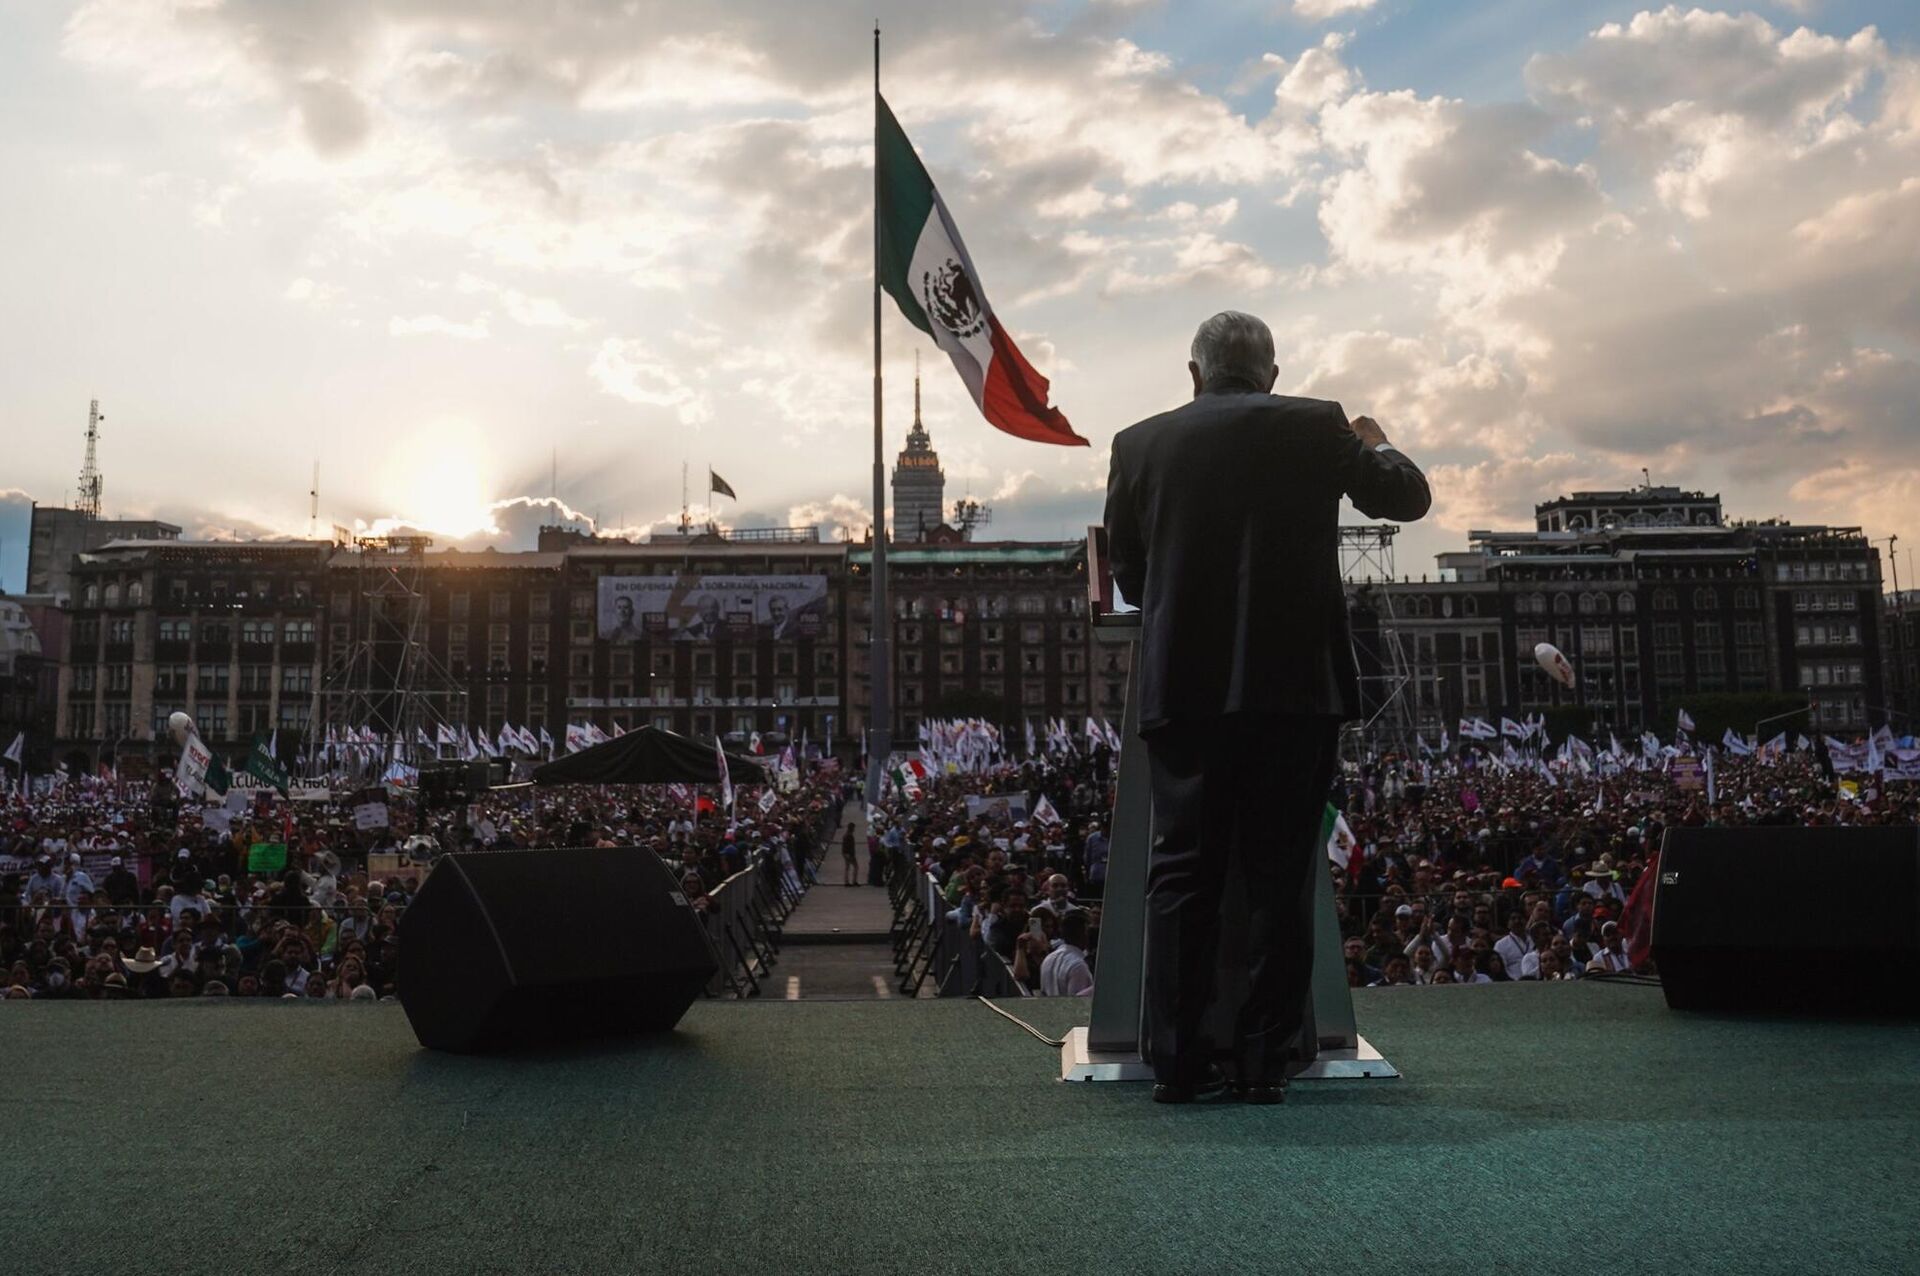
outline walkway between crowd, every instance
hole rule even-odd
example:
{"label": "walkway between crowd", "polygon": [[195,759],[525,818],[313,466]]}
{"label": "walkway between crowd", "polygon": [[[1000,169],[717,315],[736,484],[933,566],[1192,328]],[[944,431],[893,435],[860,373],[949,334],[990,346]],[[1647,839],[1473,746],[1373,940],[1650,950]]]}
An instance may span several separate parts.
{"label": "walkway between crowd", "polygon": [[[785,924],[780,960],[762,995],[798,1000],[830,998],[878,998],[899,996],[889,932],[892,915],[889,893],[883,887],[870,885],[864,804],[858,797],[847,804],[834,833],[821,850],[817,881]],[[853,826],[856,859],[855,886],[846,886],[847,872],[840,842],[849,823]]]}

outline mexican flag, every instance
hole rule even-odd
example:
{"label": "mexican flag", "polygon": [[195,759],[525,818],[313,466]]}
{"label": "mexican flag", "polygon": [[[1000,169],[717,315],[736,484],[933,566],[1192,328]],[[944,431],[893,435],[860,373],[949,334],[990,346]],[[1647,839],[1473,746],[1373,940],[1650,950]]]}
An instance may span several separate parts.
{"label": "mexican flag", "polygon": [[1022,356],[988,305],[980,278],[931,179],[883,98],[876,96],[877,271],[881,286],[896,300],[904,316],[947,353],[984,417],[998,429],[1030,441],[1073,446],[1089,445],[1047,401],[1049,384]]}
{"label": "mexican flag", "polygon": [[896,787],[911,799],[918,799],[922,792],[922,783],[928,774],[928,768],[918,759],[906,759],[894,765],[891,771],[891,777]]}

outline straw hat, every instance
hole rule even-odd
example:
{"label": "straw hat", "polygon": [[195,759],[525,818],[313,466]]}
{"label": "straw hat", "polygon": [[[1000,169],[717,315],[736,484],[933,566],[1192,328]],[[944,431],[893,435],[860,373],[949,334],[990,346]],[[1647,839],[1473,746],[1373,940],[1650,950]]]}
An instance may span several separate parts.
{"label": "straw hat", "polygon": [[149,946],[142,946],[132,958],[123,958],[123,964],[127,970],[137,974],[145,974],[157,969],[161,963],[154,949]]}

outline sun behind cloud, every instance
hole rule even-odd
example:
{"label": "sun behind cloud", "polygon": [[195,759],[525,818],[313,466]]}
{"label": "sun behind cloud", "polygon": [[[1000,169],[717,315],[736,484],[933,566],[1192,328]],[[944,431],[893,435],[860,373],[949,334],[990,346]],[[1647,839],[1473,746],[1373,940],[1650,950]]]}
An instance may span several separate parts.
{"label": "sun behind cloud", "polygon": [[388,507],[399,512],[397,518],[379,522],[407,526],[450,538],[467,537],[490,529],[494,523],[494,494],[486,457],[474,447],[475,432],[460,422],[444,421],[416,427],[396,442],[380,466],[379,479]]}

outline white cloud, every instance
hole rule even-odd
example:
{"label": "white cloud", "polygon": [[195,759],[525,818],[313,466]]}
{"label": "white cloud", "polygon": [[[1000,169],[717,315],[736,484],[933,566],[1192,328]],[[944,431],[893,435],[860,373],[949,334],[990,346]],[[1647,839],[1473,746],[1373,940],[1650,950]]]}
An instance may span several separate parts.
{"label": "white cloud", "polygon": [[791,507],[788,513],[788,525],[795,527],[818,526],[823,538],[829,540],[853,540],[865,537],[871,529],[872,521],[871,504],[837,492],[825,500],[804,502]]}
{"label": "white cloud", "polygon": [[589,367],[589,373],[602,390],[629,403],[670,409],[682,424],[699,425],[712,418],[711,404],[705,395],[686,383],[675,366],[661,358],[642,341],[609,337],[598,349]]}
{"label": "white cloud", "polygon": [[424,314],[410,317],[397,315],[389,318],[388,331],[391,336],[401,337],[439,335],[474,341],[487,339],[488,335],[488,317],[484,313],[467,322],[456,321],[437,314]]}
{"label": "white cloud", "polygon": [[1291,0],[1291,10],[1295,16],[1305,21],[1318,22],[1348,14],[1364,12],[1373,8],[1378,0]]}

